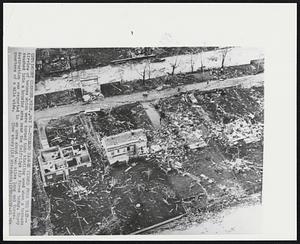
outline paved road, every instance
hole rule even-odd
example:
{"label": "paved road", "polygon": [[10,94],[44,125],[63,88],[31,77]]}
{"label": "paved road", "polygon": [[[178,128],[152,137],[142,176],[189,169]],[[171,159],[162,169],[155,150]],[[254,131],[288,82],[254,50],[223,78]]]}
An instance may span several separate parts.
{"label": "paved road", "polygon": [[[178,93],[177,87],[158,91],[154,90],[150,91],[147,97],[142,96],[144,92],[135,93],[128,95],[123,95],[108,97],[101,101],[96,101],[95,103],[87,104],[77,103],[63,106],[55,107],[40,111],[35,111],[34,116],[34,120],[57,118],[61,116],[77,113],[81,111],[95,110],[104,109],[138,101],[143,102],[148,102],[156,100],[163,98],[172,96]],[[230,87],[240,85],[244,87],[259,86],[263,86],[264,77],[264,73],[255,75],[247,76],[219,81],[221,80],[210,81],[208,85],[207,82],[197,83],[181,86],[181,91],[202,90],[213,90],[211,89]]]}

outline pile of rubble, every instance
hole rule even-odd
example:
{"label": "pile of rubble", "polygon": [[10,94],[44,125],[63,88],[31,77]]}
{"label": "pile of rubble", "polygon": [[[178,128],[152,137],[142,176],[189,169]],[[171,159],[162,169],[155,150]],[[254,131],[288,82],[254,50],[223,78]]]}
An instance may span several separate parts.
{"label": "pile of rubble", "polygon": [[88,114],[91,120],[94,130],[98,132],[100,137],[109,136],[121,133],[127,131],[135,129],[142,128],[147,130],[151,128],[151,122],[146,113],[143,107],[140,103],[132,103],[106,110],[103,110]]}
{"label": "pile of rubble", "polygon": [[74,88],[76,89],[70,89],[57,92],[54,92],[36,95],[34,101],[34,109],[37,110],[41,110],[53,107],[71,104],[74,103],[81,102],[82,100],[82,93],[81,89]]}
{"label": "pile of rubble", "polygon": [[227,159],[226,163],[230,166],[230,168],[235,174],[244,173],[250,170],[253,163],[250,162],[239,158],[237,158],[237,159],[229,161]]}
{"label": "pile of rubble", "polygon": [[218,79],[222,80],[239,77],[243,76],[252,75],[256,74],[260,72],[263,72],[263,69],[260,68],[256,65],[249,64],[245,64],[243,65],[231,66],[215,69],[211,69],[210,72],[212,79]]}
{"label": "pile of rubble", "polygon": [[247,123],[246,119],[240,118],[230,123],[225,125],[224,133],[226,138],[227,139],[230,146],[235,145],[241,140],[245,140],[243,141],[248,144],[248,143],[260,141],[262,137],[263,133],[263,124],[261,123],[251,124],[253,123]]}
{"label": "pile of rubble", "polygon": [[206,128],[202,120],[199,120],[199,116],[195,108],[192,107],[185,94],[182,94],[180,98],[170,99],[160,101],[157,105],[160,111],[164,111],[165,116],[162,122],[160,129],[152,132],[151,148],[151,152],[170,170],[173,169],[182,169],[182,164],[186,159],[187,150],[192,150],[205,147],[207,146],[207,142],[208,136]]}
{"label": "pile of rubble", "polygon": [[46,127],[45,132],[46,130],[47,139],[50,146],[54,146],[58,145],[62,147],[78,143],[81,144],[85,142],[87,137],[86,132],[78,117],[79,116],[67,116],[62,118],[50,120]]}

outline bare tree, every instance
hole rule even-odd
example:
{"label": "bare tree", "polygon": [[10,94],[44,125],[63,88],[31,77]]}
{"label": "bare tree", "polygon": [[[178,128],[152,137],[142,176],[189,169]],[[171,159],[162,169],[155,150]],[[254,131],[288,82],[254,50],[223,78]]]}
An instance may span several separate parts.
{"label": "bare tree", "polygon": [[175,72],[175,70],[179,65],[179,63],[177,61],[177,56],[174,62],[175,63],[172,63],[170,64],[172,68],[171,76],[172,75],[173,76]]}
{"label": "bare tree", "polygon": [[151,70],[150,61],[148,60],[144,65],[141,72],[137,71],[138,73],[141,77],[144,85],[145,85],[146,77],[148,74],[148,79],[152,78],[151,77]]}
{"label": "bare tree", "polygon": [[221,50],[221,56],[222,54],[221,59],[222,57],[221,64],[221,68],[224,68],[224,63],[227,55],[230,49],[231,48],[227,47]]}
{"label": "bare tree", "polygon": [[193,58],[193,54],[191,54],[191,61],[190,59],[191,63],[191,72],[194,72],[194,65],[195,63]]}
{"label": "bare tree", "polygon": [[141,72],[137,71],[142,78],[142,81],[145,86],[146,74],[146,70],[147,66],[145,65],[144,65]]}
{"label": "bare tree", "polygon": [[200,70],[202,73],[204,71],[203,58],[203,51],[201,51],[200,55],[200,59],[201,63]]}
{"label": "bare tree", "polygon": [[148,61],[148,79],[151,79],[151,68],[150,61]]}
{"label": "bare tree", "polygon": [[[190,58],[191,72],[195,72],[194,71],[196,67],[195,68],[195,63],[196,63],[198,62],[195,62],[195,56],[197,60],[198,58],[199,53],[200,55],[200,63],[201,61],[200,68],[201,73],[203,70],[203,50],[200,51],[202,52],[198,52],[201,50],[199,48],[195,47],[191,48],[190,48],[189,52],[191,56]],[[197,55],[195,55],[196,53]]]}
{"label": "bare tree", "polygon": [[198,48],[193,47],[195,48],[190,48],[189,52],[191,56],[190,57],[191,72],[194,72],[195,66],[195,56],[194,54],[198,53]]}

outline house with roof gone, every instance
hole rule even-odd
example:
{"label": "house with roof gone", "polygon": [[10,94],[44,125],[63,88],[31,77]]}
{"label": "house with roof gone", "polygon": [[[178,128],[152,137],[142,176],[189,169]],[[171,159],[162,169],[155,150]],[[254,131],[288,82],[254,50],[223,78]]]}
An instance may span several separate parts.
{"label": "house with roof gone", "polygon": [[144,129],[137,129],[107,137],[102,138],[102,144],[105,150],[108,160],[111,165],[117,162],[123,162],[123,161],[127,162],[130,157],[134,157],[143,155],[148,153],[147,138],[143,130]]}
{"label": "house with roof gone", "polygon": [[91,167],[91,159],[89,153],[85,144],[81,145],[73,145],[62,148],[58,146],[51,147],[41,150],[39,154],[38,159],[42,179],[44,186],[48,186],[52,184],[55,184],[68,179],[71,175],[77,175],[82,172],[89,170]]}

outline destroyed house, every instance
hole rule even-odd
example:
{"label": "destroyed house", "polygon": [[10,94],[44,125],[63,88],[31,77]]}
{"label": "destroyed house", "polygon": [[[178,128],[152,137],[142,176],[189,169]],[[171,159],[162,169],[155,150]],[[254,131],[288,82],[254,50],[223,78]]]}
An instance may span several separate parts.
{"label": "destroyed house", "polygon": [[41,174],[42,179],[45,187],[52,184],[58,183],[62,181],[67,180],[70,176],[78,174],[87,170],[91,167],[91,159],[89,153],[85,144],[83,145],[74,145],[61,148],[58,146],[56,146],[41,150],[38,158]]}
{"label": "destroyed house", "polygon": [[235,145],[240,141],[242,140],[246,143],[256,142],[260,140],[261,140],[263,129],[262,125],[260,123],[256,124],[252,124],[247,122],[246,120],[240,118],[230,123],[226,124],[224,131],[224,134],[230,146]]}
{"label": "destroyed house", "polygon": [[111,165],[117,162],[128,161],[130,157],[133,157],[143,155],[148,152],[147,143],[147,137],[142,129],[136,129],[138,130],[133,130],[115,135],[102,138],[102,144],[105,150],[108,160]]}
{"label": "destroyed house", "polygon": [[207,144],[202,137],[203,137],[202,132],[203,131],[196,129],[198,130],[192,131],[183,131],[179,133],[181,136],[185,141],[187,145],[190,149],[194,149],[201,148],[207,146]]}

